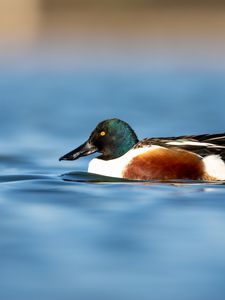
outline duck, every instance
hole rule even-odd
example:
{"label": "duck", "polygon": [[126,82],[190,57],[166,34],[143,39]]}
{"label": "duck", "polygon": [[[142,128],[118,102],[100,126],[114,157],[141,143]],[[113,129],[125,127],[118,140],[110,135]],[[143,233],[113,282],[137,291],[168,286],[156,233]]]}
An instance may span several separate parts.
{"label": "duck", "polygon": [[214,181],[225,180],[225,133],[217,134],[209,134],[156,138],[146,138],[139,140],[135,132],[129,124],[122,120],[114,118],[101,121],[92,132],[87,141],[75,149],[59,158],[60,161],[65,160],[75,160],[81,157],[90,155],[96,152],[101,154],[89,161],[88,172],[105,176],[136,180],[195,180]]}

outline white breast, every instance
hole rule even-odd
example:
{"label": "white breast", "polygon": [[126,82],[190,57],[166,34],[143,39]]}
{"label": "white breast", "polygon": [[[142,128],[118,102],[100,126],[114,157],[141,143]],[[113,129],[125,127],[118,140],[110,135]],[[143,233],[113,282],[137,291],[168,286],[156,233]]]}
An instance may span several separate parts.
{"label": "white breast", "polygon": [[122,178],[122,175],[123,171],[127,165],[131,160],[133,158],[139,155],[148,151],[153,150],[157,148],[160,148],[160,146],[148,146],[148,147],[133,149],[130,150],[122,156],[118,158],[106,161],[98,158],[95,158],[90,161],[88,168],[88,172],[106,176],[121,178]]}

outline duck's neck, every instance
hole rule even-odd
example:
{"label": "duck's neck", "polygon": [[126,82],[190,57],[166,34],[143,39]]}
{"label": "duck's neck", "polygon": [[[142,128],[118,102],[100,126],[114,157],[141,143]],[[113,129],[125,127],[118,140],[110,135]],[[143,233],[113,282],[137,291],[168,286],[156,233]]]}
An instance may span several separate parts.
{"label": "duck's neck", "polygon": [[133,132],[131,132],[128,136],[122,137],[117,139],[116,142],[114,140],[113,142],[108,148],[99,158],[103,160],[110,160],[115,159],[122,156],[130,150],[138,141],[138,139],[135,133]]}

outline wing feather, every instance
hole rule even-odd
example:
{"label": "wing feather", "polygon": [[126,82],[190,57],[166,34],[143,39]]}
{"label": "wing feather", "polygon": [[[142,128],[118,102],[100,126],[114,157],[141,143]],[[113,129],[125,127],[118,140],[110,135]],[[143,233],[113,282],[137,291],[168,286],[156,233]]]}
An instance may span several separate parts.
{"label": "wing feather", "polygon": [[135,145],[135,149],[136,148],[142,147],[147,145],[151,146],[152,145],[157,145],[168,148],[181,148],[188,151],[191,151],[203,157],[210,155],[220,155],[225,161],[225,133],[221,133],[219,134],[206,134],[198,135],[180,136],[176,137],[158,138],[147,138],[140,141]]}

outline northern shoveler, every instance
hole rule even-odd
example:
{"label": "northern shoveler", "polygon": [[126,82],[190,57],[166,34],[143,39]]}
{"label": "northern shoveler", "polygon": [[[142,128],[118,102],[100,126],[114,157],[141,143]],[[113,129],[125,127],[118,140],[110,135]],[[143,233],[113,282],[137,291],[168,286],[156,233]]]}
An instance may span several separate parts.
{"label": "northern shoveler", "polygon": [[99,123],[86,142],[74,150],[61,157],[59,160],[74,160],[100,151],[101,155],[91,160],[88,167],[88,172],[107,176],[130,179],[149,180],[167,180],[176,179],[199,180],[225,180],[225,133],[219,134],[209,134],[160,138],[146,138],[140,141],[132,128],[124,121],[114,118]]}

